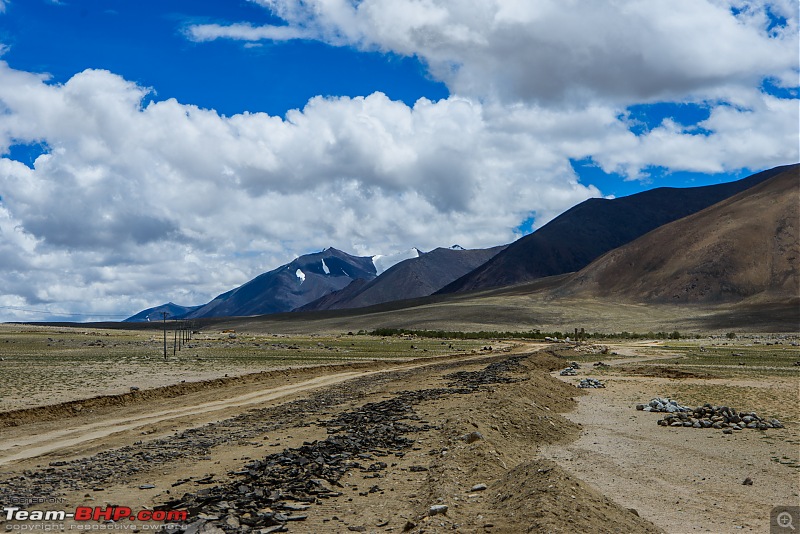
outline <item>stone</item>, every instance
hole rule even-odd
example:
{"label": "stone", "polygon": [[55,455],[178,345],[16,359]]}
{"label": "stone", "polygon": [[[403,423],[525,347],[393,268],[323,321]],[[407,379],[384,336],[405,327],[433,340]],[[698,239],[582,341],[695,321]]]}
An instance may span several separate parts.
{"label": "stone", "polygon": [[742,485],[746,485],[750,486],[753,485],[753,480],[749,477],[748,477],[743,480]]}
{"label": "stone", "polygon": [[470,492],[483,491],[487,489],[487,485],[482,483],[475,485],[471,487]]}
{"label": "stone", "polygon": [[473,431],[464,436],[464,440],[469,444],[473,443],[477,441],[485,439],[481,432],[477,431]]}
{"label": "stone", "polygon": [[448,505],[434,505],[430,507],[429,511],[429,515],[433,515],[446,514],[448,510]]}
{"label": "stone", "polygon": [[596,379],[590,378],[585,378],[580,381],[577,387],[580,388],[605,388],[605,385],[600,381]]}
{"label": "stone", "polygon": [[782,424],[777,419],[767,420],[762,418],[753,412],[746,413],[727,406],[714,406],[708,403],[692,408],[681,406],[675,399],[661,398],[652,398],[647,405],[641,404],[635,406],[637,410],[657,412],[665,412],[669,414],[656,422],[661,426],[682,426],[696,428],[730,429],[738,431],[746,428],[764,430],[775,428],[783,428]]}

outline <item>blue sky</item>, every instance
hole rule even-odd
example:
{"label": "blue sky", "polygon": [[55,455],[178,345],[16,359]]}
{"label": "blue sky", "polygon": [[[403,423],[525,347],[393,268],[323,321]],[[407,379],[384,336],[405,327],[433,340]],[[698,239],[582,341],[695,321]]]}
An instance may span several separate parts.
{"label": "blue sky", "polygon": [[363,255],[458,244],[476,248],[508,242],[591,196],[621,196],[659,186],[693,186],[728,181],[798,159],[798,42],[796,1],[629,1],[617,3],[488,0],[477,6],[464,0],[338,2],[274,0],[187,1],[65,0],[0,0],[0,220],[0,320],[41,319],[84,313],[93,318],[130,313],[168,300],[195,305],[299,254],[332,246]]}

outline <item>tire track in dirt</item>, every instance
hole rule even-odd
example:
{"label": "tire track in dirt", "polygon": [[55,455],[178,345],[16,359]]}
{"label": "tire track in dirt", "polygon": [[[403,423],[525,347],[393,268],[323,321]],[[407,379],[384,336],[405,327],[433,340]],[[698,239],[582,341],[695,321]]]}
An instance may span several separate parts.
{"label": "tire track in dirt", "polygon": [[[10,439],[0,440],[0,467],[22,460],[33,458],[86,443],[103,439],[112,435],[141,428],[145,426],[189,416],[210,415],[227,409],[261,405],[269,402],[285,400],[295,395],[338,384],[350,380],[373,375],[420,368],[443,363],[440,359],[415,364],[369,371],[350,371],[320,376],[304,381],[252,392],[233,397],[170,409],[160,409],[139,415],[105,419],[82,425],[35,433],[22,438],[15,436]],[[487,358],[487,354],[467,356],[458,360],[463,362]],[[162,399],[158,404],[163,405],[168,399]]]}

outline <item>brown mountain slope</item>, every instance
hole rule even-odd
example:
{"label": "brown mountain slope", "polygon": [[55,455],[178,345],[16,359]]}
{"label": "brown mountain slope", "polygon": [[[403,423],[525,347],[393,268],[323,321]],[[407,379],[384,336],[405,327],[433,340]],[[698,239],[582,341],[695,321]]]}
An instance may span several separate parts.
{"label": "brown mountain slope", "polygon": [[795,166],[754,187],[694,214],[656,229],[629,244],[607,253],[571,277],[553,295],[582,295],[640,302],[731,302],[749,298],[760,302],[800,298],[800,173]]}
{"label": "brown mountain slope", "polygon": [[758,184],[780,173],[798,167],[794,165],[773,168],[738,181],[700,187],[676,188],[662,187],[623,197],[612,199],[593,198],[583,202],[566,211],[536,231],[516,241],[483,265],[441,289],[440,294],[478,290],[518,284],[553,275],[579,271],[603,254],[628,243],[661,226],[700,211]]}

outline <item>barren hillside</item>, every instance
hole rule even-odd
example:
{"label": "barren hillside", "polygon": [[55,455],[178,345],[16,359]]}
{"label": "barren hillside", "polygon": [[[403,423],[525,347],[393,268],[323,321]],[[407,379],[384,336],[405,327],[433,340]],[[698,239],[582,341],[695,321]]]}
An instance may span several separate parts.
{"label": "barren hillside", "polygon": [[730,302],[750,298],[758,301],[791,299],[800,296],[800,174],[796,166],[748,190],[697,213],[661,227],[627,245],[609,252],[569,279],[554,294],[560,296],[582,294],[608,298],[652,302]]}

